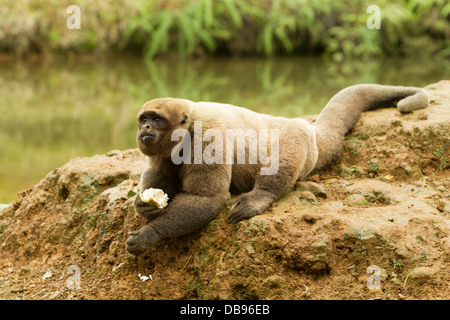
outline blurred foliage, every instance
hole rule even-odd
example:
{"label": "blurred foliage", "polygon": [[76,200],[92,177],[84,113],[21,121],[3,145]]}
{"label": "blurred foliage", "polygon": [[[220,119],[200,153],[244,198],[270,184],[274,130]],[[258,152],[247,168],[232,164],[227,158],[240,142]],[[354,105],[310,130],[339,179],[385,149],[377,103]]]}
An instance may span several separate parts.
{"label": "blurred foliage", "polygon": [[[103,1],[35,0],[20,1],[0,0],[0,50],[20,55],[36,52],[65,52],[70,51],[96,53],[127,51],[138,52],[149,58],[166,54],[193,55],[225,54],[238,55],[267,55],[301,53],[327,54],[337,61],[350,57],[358,58],[377,57],[385,55],[436,54],[442,57],[450,57],[450,2],[446,0],[345,0],[341,1],[321,0],[172,0]],[[75,3],[81,7],[81,30],[69,30],[66,26],[66,7]],[[366,11],[370,5],[378,5],[381,11],[381,29],[369,29],[366,24],[371,14]]]}

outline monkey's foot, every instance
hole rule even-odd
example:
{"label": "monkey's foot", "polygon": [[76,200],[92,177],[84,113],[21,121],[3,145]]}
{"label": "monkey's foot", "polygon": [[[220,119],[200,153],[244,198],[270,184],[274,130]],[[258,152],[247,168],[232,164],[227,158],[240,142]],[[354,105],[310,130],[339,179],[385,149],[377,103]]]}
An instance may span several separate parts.
{"label": "monkey's foot", "polygon": [[252,198],[251,196],[245,195],[241,195],[233,204],[230,209],[230,213],[226,220],[233,223],[237,223],[242,220],[247,219],[262,213],[265,210],[258,210],[258,206],[256,202]]}
{"label": "monkey's foot", "polygon": [[139,255],[145,252],[157,242],[157,236],[155,232],[152,233],[153,230],[145,226],[139,230],[130,232],[131,237],[127,239],[126,244],[126,250],[131,254],[135,255]]}

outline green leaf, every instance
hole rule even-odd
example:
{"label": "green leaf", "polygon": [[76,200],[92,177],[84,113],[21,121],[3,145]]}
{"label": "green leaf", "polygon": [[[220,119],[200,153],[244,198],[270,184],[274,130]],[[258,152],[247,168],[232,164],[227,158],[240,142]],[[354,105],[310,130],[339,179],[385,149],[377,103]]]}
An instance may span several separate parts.
{"label": "green leaf", "polygon": [[215,42],[214,37],[205,30],[199,30],[198,35],[199,38],[202,44],[211,52],[213,52],[214,51],[216,47],[216,43]]}
{"label": "green leaf", "polygon": [[263,51],[266,55],[270,55],[272,53],[273,49],[273,35],[272,31],[273,29],[272,25],[268,24],[270,25],[266,25],[263,31],[263,36],[262,34],[263,42]]}
{"label": "green leaf", "polygon": [[293,51],[293,46],[289,38],[286,34],[284,30],[283,26],[277,26],[279,27],[275,28],[275,34],[277,37],[281,42],[285,50],[290,53],[291,52]]}
{"label": "green leaf", "polygon": [[238,29],[242,28],[243,24],[241,15],[239,11],[237,9],[234,0],[222,0],[234,24]]}
{"label": "green leaf", "polygon": [[195,46],[195,37],[194,32],[195,34],[197,24],[189,18],[187,14],[180,12],[177,17],[178,27],[178,49],[179,53],[183,54],[188,53],[193,53]]}
{"label": "green leaf", "polygon": [[203,0],[204,12],[204,24],[206,28],[210,28],[213,24],[214,20],[213,3],[213,1],[211,0]]}
{"label": "green leaf", "polygon": [[162,14],[161,23],[157,28],[155,32],[153,32],[151,39],[150,44],[147,49],[146,56],[148,58],[153,58],[158,52],[166,50],[169,42],[169,31],[172,25],[173,19],[171,14],[168,10],[164,10],[166,11]]}

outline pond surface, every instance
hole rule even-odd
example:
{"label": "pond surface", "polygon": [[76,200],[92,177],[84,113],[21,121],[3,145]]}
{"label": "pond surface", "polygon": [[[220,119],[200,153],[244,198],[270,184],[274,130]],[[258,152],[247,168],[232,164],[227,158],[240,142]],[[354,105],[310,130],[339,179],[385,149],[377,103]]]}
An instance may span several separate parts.
{"label": "pond surface", "polygon": [[201,60],[157,60],[148,62],[133,57],[118,57],[86,62],[65,60],[48,62],[0,62],[0,204],[16,200],[18,191],[31,187],[53,169],[62,165],[73,157],[103,154],[113,149],[135,148],[136,114],[144,102],[157,97],[177,97],[200,101],[215,101],[243,106],[259,112],[291,117],[318,113],[332,96],[342,88],[359,83],[374,83],[422,86],[450,77],[450,66],[427,59],[426,63],[419,60],[411,61],[395,60],[367,62],[353,61],[339,66],[315,57],[288,57],[265,59],[242,59],[220,58]]}

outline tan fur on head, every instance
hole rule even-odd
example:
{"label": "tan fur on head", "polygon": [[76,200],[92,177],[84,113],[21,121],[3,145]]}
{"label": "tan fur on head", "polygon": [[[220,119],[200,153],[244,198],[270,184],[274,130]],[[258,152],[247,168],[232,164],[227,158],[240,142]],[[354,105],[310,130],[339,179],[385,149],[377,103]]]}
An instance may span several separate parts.
{"label": "tan fur on head", "polygon": [[[192,102],[188,100],[171,98],[161,98],[152,100],[147,102],[143,105],[138,113],[138,129],[136,137],[138,147],[146,156],[154,156],[158,155],[164,157],[170,157],[170,152],[178,142],[176,141],[171,141],[171,136],[164,133],[168,130],[188,129],[190,124],[190,115]],[[158,126],[154,123],[150,121],[144,124],[141,120],[146,117],[150,120],[157,116],[163,122],[163,126]],[[141,136],[147,133],[151,139],[143,140]]]}
{"label": "tan fur on head", "polygon": [[183,115],[191,113],[192,107],[193,102],[189,100],[184,99],[172,98],[159,98],[148,101],[144,104],[139,111],[137,116],[138,120],[143,113],[150,111],[154,111],[167,119],[171,119],[173,122],[173,124],[180,123],[184,120],[185,116]]}

